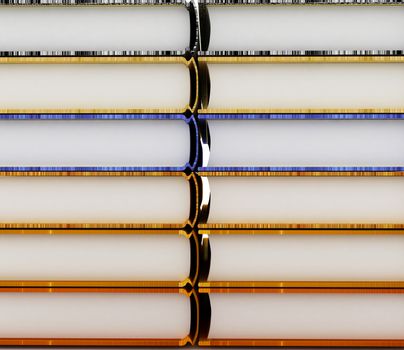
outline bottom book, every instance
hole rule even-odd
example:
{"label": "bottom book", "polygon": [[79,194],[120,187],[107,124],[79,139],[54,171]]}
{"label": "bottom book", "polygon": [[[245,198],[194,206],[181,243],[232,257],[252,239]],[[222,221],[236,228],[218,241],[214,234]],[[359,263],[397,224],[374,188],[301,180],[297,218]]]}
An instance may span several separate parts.
{"label": "bottom book", "polygon": [[204,325],[199,342],[200,346],[240,346],[347,347],[400,347],[404,345],[404,289],[343,289],[307,288],[201,288],[202,310],[207,314],[205,318],[211,320]]}
{"label": "bottom book", "polygon": [[194,292],[187,292],[183,289],[171,288],[158,289],[148,288],[2,288],[0,292],[0,346],[181,346],[194,343],[197,330],[197,326],[194,322],[197,318],[197,300]]}

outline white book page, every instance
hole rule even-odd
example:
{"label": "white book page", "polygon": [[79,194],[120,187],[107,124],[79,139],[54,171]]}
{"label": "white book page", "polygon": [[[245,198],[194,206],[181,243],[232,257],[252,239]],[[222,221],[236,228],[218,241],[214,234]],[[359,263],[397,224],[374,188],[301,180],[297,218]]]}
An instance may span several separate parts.
{"label": "white book page", "polygon": [[189,16],[185,6],[44,6],[2,6],[0,13],[0,51],[121,51],[184,50],[189,44],[190,31]]}
{"label": "white book page", "polygon": [[210,211],[208,223],[276,223],[280,224],[321,223],[336,224],[340,223],[351,224],[360,223],[364,224],[377,223],[384,223],[389,224],[400,223],[404,222],[404,179],[400,177],[238,177],[209,177],[209,182],[212,193]]}
{"label": "white book page", "polygon": [[209,276],[209,281],[391,281],[404,280],[404,235],[384,234],[314,234],[285,234],[233,234],[229,235],[213,234],[209,235],[211,251],[211,262]]}
{"label": "white book page", "polygon": [[160,234],[156,231],[144,234],[122,234],[112,231],[108,234],[77,234],[73,232],[69,234],[0,234],[0,280],[17,281],[37,280],[48,281],[162,281],[183,281],[188,277],[190,262],[190,243],[186,237],[175,234]]}
{"label": "white book page", "polygon": [[359,293],[349,294],[293,293],[267,294],[263,293],[247,294],[218,294],[214,293],[210,295],[212,310],[212,317],[209,338],[231,338],[308,339],[402,339],[404,335],[404,320],[402,310],[404,306],[404,296],[400,294],[385,294]]}
{"label": "white book page", "polygon": [[208,120],[211,139],[211,151],[208,166],[213,167],[261,166],[284,167],[365,167],[404,166],[404,130],[404,121],[397,120],[235,120]]}
{"label": "white book page", "polygon": [[189,333],[190,317],[190,306],[188,297],[181,294],[159,293],[155,294],[127,293],[0,293],[0,338],[122,338],[126,339],[135,338],[183,338]]}
{"label": "white book page", "polygon": [[2,81],[0,88],[0,110],[25,110],[40,109],[86,111],[94,109],[114,110],[125,109],[169,108],[176,109],[184,109],[189,101],[190,92],[189,72],[187,67],[183,64],[130,64],[42,64],[0,64],[0,74]]}
{"label": "white book page", "polygon": [[398,63],[274,63],[252,64],[220,64],[208,63],[211,82],[211,91],[209,108],[238,109],[360,109],[387,109],[400,108],[404,107],[404,90],[400,87],[404,86],[404,64]]}
{"label": "white book page", "polygon": [[2,151],[0,155],[0,166],[11,167],[43,166],[52,167],[147,167],[160,167],[164,166],[183,167],[189,160],[190,138],[189,126],[182,120],[0,120],[0,147]]}
{"label": "white book page", "polygon": [[0,222],[5,223],[155,223],[185,223],[189,215],[190,200],[189,185],[187,180],[181,176],[175,177],[114,177],[0,177]]}
{"label": "white book page", "polygon": [[208,6],[211,24],[210,50],[273,50],[277,51],[290,50],[402,50],[404,46],[402,33],[404,29],[404,9],[399,6],[334,6],[330,5],[310,6],[305,5],[301,6],[294,5],[280,6],[250,6]]}

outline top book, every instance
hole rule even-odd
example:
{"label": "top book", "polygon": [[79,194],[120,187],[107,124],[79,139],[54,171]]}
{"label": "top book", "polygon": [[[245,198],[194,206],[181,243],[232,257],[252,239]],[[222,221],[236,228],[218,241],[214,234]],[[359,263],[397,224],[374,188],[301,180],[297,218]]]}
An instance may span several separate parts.
{"label": "top book", "polygon": [[[347,54],[394,55],[402,53],[403,11],[396,1],[365,1],[356,6],[346,6],[357,2],[341,1],[250,1],[246,2],[230,1],[218,1],[190,2],[169,0],[95,1],[55,1],[2,1],[0,15],[0,48],[1,56],[52,55],[64,56],[109,55],[136,55],[181,56],[191,52],[200,55],[319,55]],[[141,6],[137,5],[174,5],[170,6]],[[212,6],[224,4],[244,6]],[[274,4],[293,6],[270,6]],[[253,4],[268,4],[259,7]]]}

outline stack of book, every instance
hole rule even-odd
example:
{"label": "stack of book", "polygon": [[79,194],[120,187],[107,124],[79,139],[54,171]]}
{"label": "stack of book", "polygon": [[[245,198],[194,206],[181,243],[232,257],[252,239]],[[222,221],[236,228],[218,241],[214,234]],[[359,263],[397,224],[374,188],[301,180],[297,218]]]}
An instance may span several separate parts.
{"label": "stack of book", "polygon": [[404,10],[398,0],[2,0],[0,8],[0,346],[156,346],[395,347],[404,346],[404,62],[403,48]]}

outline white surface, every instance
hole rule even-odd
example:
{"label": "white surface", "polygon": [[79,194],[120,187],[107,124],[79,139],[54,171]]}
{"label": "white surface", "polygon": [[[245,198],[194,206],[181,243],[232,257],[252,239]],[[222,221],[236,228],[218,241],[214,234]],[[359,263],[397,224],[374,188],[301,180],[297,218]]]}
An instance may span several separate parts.
{"label": "white surface", "polygon": [[279,108],[283,109],[302,108],[395,108],[404,107],[404,64],[396,63],[350,63],[309,63],[291,64],[268,63],[266,64],[209,64],[211,84],[211,91],[209,108]]}
{"label": "white surface", "polygon": [[401,34],[404,29],[404,9],[398,6],[295,6],[208,6],[211,26],[210,50],[388,50],[403,50],[404,42]]}
{"label": "white surface", "polygon": [[400,166],[404,165],[404,132],[404,121],[400,121],[332,120],[315,121],[311,120],[301,120],[297,121],[289,120],[232,120],[220,121],[212,120],[208,122],[211,136],[211,152],[208,166],[355,166]]}
{"label": "white surface", "polygon": [[404,295],[395,294],[316,294],[211,294],[212,318],[209,338],[262,338],[285,339],[402,339],[404,335],[404,315],[402,311],[404,307]]}
{"label": "white surface", "polygon": [[189,16],[184,6],[90,6],[59,6],[55,7],[41,6],[23,7],[3,6],[0,10],[0,51],[65,51],[70,50],[74,51],[137,50],[184,50],[189,44]]}
{"label": "white surface", "polygon": [[189,241],[185,237],[174,234],[160,234],[153,232],[146,234],[115,234],[111,231],[111,234],[80,235],[76,234],[48,235],[37,234],[31,235],[20,235],[0,234],[0,280],[80,280],[84,281],[105,280],[123,281],[160,280],[166,280],[181,281],[188,277],[190,262]]}
{"label": "white surface", "polygon": [[266,235],[219,235],[211,234],[209,237],[212,255],[209,280],[214,281],[349,281],[404,280],[404,235],[377,235],[373,234],[365,235],[301,234]]}
{"label": "white surface", "polygon": [[179,166],[183,166],[188,162],[190,145],[188,124],[181,120],[163,120],[103,121],[97,120],[85,121],[81,120],[65,121],[58,120],[54,121],[47,120],[33,121],[14,121],[2,120],[0,124],[0,165],[5,166]]}
{"label": "white surface", "polygon": [[183,177],[0,177],[0,222],[34,223],[182,223],[186,221],[189,215],[190,196],[188,183]]}
{"label": "white surface", "polygon": [[89,293],[0,293],[0,338],[38,338],[42,337],[51,338],[182,338],[188,334],[190,322],[190,310],[189,301],[186,296],[178,294],[163,294]]}
{"label": "white surface", "polygon": [[211,188],[212,198],[208,223],[402,223],[404,219],[404,178],[374,177],[246,177],[239,178],[232,177],[210,177],[209,181]]}
{"label": "white surface", "polygon": [[0,86],[0,109],[87,109],[98,108],[102,109],[157,108],[185,108],[189,99],[189,73],[187,67],[182,64],[0,64],[0,74],[2,82]]}

